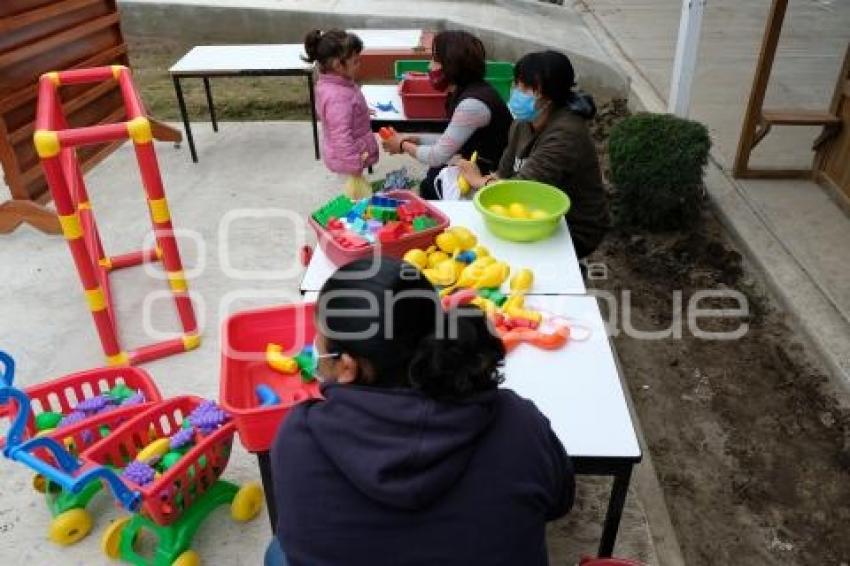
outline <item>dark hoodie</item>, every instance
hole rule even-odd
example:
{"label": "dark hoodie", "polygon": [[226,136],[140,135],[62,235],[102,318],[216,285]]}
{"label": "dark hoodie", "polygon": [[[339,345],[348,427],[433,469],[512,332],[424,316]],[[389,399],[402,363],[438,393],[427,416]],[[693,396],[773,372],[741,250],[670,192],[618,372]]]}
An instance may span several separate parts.
{"label": "dark hoodie", "polygon": [[572,467],[563,447],[536,406],[505,389],[484,393],[461,403],[440,403],[414,391],[328,384],[322,388],[326,400],[302,404],[292,411],[279,431],[271,453],[278,517],[277,535],[291,566],[511,565],[534,566],[548,564],[544,523],[562,516],[572,507],[575,486]]}

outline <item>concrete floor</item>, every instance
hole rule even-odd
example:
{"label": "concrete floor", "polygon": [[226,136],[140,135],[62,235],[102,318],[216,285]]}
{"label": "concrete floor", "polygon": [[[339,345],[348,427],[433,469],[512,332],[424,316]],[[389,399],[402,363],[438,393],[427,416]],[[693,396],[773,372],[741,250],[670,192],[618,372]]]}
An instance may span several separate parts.
{"label": "concrete floor", "polygon": [[[777,294],[823,356],[840,387],[850,388],[850,245],[850,223],[845,212],[826,191],[811,181],[737,181],[730,178],[730,171],[750,90],[770,0],[714,0],[706,5],[690,116],[708,125],[715,145],[713,156],[719,168],[709,165],[705,183],[727,225],[767,274]],[[850,2],[827,0],[803,0],[790,3],[766,97],[765,107],[827,109],[850,35]],[[653,111],[665,111],[681,6],[680,0],[578,0],[574,2],[608,50],[632,78],[634,101]],[[752,153],[752,167],[810,167],[813,155],[809,148],[819,132],[817,128],[776,127]]]}
{"label": "concrete floor", "polygon": [[[250,307],[297,300],[301,271],[296,250],[307,235],[303,221],[307,214],[338,191],[338,179],[312,158],[309,123],[224,123],[214,136],[208,123],[194,125],[201,163],[192,165],[186,147],[178,151],[165,144],[158,144],[159,159],[175,227],[179,233],[184,262],[203,333],[203,345],[197,350],[144,365],[166,395],[193,394],[216,399],[219,381],[219,330],[225,314]],[[0,248],[0,319],[3,323],[0,347],[14,355],[18,363],[18,384],[23,386],[103,364],[102,353],[64,239],[46,236],[25,226],[3,239]],[[94,505],[95,527],[91,536],[71,548],[59,548],[45,540],[49,515],[40,495],[30,489],[31,471],[7,461],[0,462],[0,564],[106,564],[99,549],[99,537],[108,521],[120,514],[107,496]],[[139,248],[149,227],[132,148],[127,144],[88,175],[87,182],[105,246],[112,254]],[[155,331],[166,332],[178,329],[170,301],[153,301],[149,324],[144,321],[145,300],[166,288],[163,283],[140,268],[116,272],[112,278],[123,338],[130,348],[154,340]],[[208,565],[257,564],[270,534],[266,514],[247,524],[236,525],[222,508],[202,528],[193,545]],[[574,563],[580,554],[592,554],[599,538],[608,482],[581,479],[577,510],[552,528],[557,535],[551,550],[558,563]],[[642,505],[633,492],[628,498],[617,553],[657,564]],[[256,460],[237,446],[224,477],[237,482],[260,480]],[[398,167],[403,161],[383,156],[375,176]]]}

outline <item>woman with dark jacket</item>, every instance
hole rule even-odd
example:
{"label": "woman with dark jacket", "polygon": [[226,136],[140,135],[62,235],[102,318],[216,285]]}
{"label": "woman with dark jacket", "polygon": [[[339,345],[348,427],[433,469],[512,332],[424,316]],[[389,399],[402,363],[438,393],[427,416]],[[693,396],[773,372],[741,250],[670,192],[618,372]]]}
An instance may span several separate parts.
{"label": "woman with dark jacket", "polygon": [[526,54],[515,65],[515,82],[508,105],[515,120],[510,130],[508,145],[501,158],[497,171],[487,173],[466,160],[459,163],[460,170],[472,187],[479,188],[498,179],[530,179],[558,187],[570,197],[572,203],[567,218],[572,238],[579,258],[589,255],[600,243],[609,226],[607,201],[595,146],[586,122],[595,115],[596,109],[591,97],[574,91],[574,70],[566,55],[551,50]]}
{"label": "woman with dark jacket", "polygon": [[463,31],[444,31],[435,35],[432,46],[432,60],[429,65],[429,78],[434,88],[447,92],[447,113],[450,121],[442,135],[395,135],[383,141],[384,149],[392,154],[406,153],[430,167],[419,193],[426,199],[436,199],[440,197],[434,186],[434,180],[445,165],[457,154],[468,160],[475,151],[478,165],[485,174],[495,170],[507,144],[508,132],[512,119],[507,107],[495,89],[485,81],[485,50],[481,41],[470,33]]}
{"label": "woman with dark jacket", "polygon": [[364,259],[342,267],[325,284],[317,301],[314,364],[324,398],[296,406],[279,429],[271,454],[278,518],[277,539],[269,548],[266,564],[280,564],[281,547],[287,564],[294,566],[510,565],[541,566],[547,564],[545,523],[565,515],[572,506],[575,486],[572,465],[546,419],[532,403],[499,386],[505,353],[501,341],[489,331],[483,312],[472,307],[444,312],[435,288],[411,265],[381,257],[379,265]]}

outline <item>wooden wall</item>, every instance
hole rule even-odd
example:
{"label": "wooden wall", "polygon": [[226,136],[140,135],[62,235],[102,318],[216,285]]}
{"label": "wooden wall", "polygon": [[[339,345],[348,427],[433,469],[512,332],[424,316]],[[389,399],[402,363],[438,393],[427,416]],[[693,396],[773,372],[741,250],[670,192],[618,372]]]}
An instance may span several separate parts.
{"label": "wooden wall", "polygon": [[[35,114],[38,79],[43,72],[115,64],[129,64],[115,0],[0,0],[0,156],[6,181],[15,199],[45,202],[50,198],[32,142],[33,124]],[[122,120],[124,115],[120,91],[115,80],[106,83],[60,88],[64,110],[71,126],[91,125]],[[87,147],[80,150],[79,155],[84,168],[88,169],[116,148],[119,143]]]}

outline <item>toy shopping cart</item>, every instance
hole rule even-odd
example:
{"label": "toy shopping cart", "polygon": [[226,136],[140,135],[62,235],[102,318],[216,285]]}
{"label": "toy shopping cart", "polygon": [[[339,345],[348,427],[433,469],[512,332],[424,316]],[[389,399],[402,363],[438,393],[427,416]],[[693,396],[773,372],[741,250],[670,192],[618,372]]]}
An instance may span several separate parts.
{"label": "toy shopping cart", "polygon": [[[126,488],[139,495],[138,507],[125,507],[136,514],[117,520],[105,531],[101,547],[109,557],[140,565],[166,566],[173,565],[185,566],[199,564],[199,557],[190,547],[193,536],[205,518],[219,505],[230,504],[232,519],[239,521],[248,521],[258,515],[263,503],[263,492],[259,485],[252,483],[239,487],[220,478],[229,460],[235,427],[213,402],[187,396],[162,401],[127,422],[83,453],[82,458],[90,465],[108,469],[125,468],[121,478]],[[174,462],[148,482],[138,483],[126,474],[130,463],[148,460],[148,453],[164,462],[177,446],[174,441],[178,436],[193,437],[190,447]],[[157,538],[157,546],[151,559],[140,556],[133,544],[144,530]]]}
{"label": "toy shopping cart", "polygon": [[[140,411],[161,399],[160,392],[151,378],[145,371],[137,368],[103,368],[73,374],[27,388],[17,393],[7,392],[8,403],[0,404],[0,415],[15,420],[20,416],[20,423],[13,441],[0,437],[0,447],[13,447],[33,438],[49,438],[65,448],[73,457],[77,456]],[[48,536],[55,543],[65,545],[76,543],[91,531],[93,520],[86,508],[91,500],[102,488],[103,483],[95,481],[83,486],[79,492],[72,492],[36,473],[33,478],[33,487],[45,495],[47,504],[53,518],[48,530]],[[13,388],[15,365],[11,357],[0,350],[0,362],[4,367],[0,379],[0,387]],[[50,449],[33,448],[32,456],[48,464],[57,464]],[[26,407],[26,418],[20,411],[21,406]],[[87,409],[87,413],[76,409],[81,406]]]}

